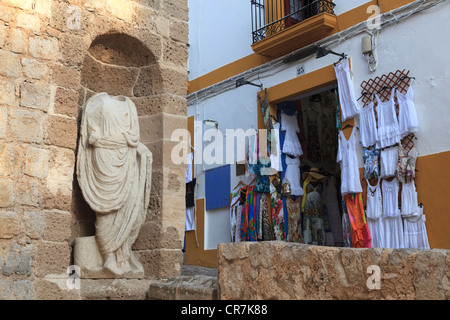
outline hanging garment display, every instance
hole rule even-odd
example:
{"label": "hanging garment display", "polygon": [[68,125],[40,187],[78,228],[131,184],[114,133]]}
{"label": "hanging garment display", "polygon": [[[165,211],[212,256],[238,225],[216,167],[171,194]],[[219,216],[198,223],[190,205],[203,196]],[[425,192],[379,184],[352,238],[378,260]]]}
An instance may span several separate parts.
{"label": "hanging garment display", "polygon": [[367,192],[366,209],[367,221],[370,233],[372,240],[371,244],[372,248],[379,247],[384,247],[384,240],[385,236],[384,231],[384,226],[382,216],[383,211],[382,204],[382,196],[380,183],[380,179],[377,180],[377,184],[374,186],[370,185],[369,180],[366,179],[367,185]]}
{"label": "hanging garment display", "polygon": [[394,94],[395,89],[392,89],[391,96],[389,100],[385,102],[382,102],[377,94],[375,94],[376,99],[378,103],[376,109],[378,117],[378,124],[377,139],[378,137],[377,147],[382,148],[388,147],[400,142],[400,137],[398,121],[397,116],[395,109]]}
{"label": "hanging garment display", "polygon": [[264,194],[261,198],[260,209],[260,215],[262,218],[262,239],[265,241],[270,241],[275,240],[274,235],[271,224],[271,216],[268,195]]}
{"label": "hanging garment display", "polygon": [[185,227],[185,231],[190,231],[195,230],[195,190],[196,178],[193,179],[193,172],[192,168],[193,164],[193,153],[189,153],[187,157],[186,183],[186,195],[185,193],[186,201],[186,208]]}
{"label": "hanging garment display", "polygon": [[343,212],[342,219],[343,239],[343,246],[346,247],[352,247],[351,232],[351,227],[350,220],[348,214],[347,208],[345,202],[344,197],[342,197],[342,206]]}
{"label": "hanging garment display", "polygon": [[254,190],[255,186],[249,186],[247,188],[245,204],[244,209],[241,220],[241,241],[257,241],[257,233],[255,215],[255,194]]}
{"label": "hanging garment display", "polygon": [[382,185],[383,213],[383,218],[385,234],[385,247],[389,248],[396,249],[404,248],[404,241],[402,221],[401,214],[398,205],[398,194],[399,188],[398,181],[395,177],[392,181],[388,181],[383,178]]}
{"label": "hanging garment display", "polygon": [[315,186],[311,181],[311,179],[306,179],[304,187],[305,191],[304,199],[304,207],[302,204],[303,220],[303,240],[305,244],[320,245],[326,245],[325,228],[322,213],[323,208],[322,205],[321,193],[323,189],[323,185],[319,183]]}
{"label": "hanging garment display", "polygon": [[283,171],[282,165],[281,154],[280,138],[279,135],[280,125],[281,124],[277,123],[273,125],[272,144],[271,142],[272,147],[270,155],[270,158],[271,168],[279,172]]}
{"label": "hanging garment display", "polygon": [[376,120],[374,112],[374,104],[372,101],[369,105],[361,109],[359,113],[360,126],[360,139],[363,147],[367,148],[376,144],[377,140],[377,127]]}
{"label": "hanging garment display", "polygon": [[399,109],[398,119],[399,125],[399,132],[401,137],[404,137],[410,133],[417,132],[418,128],[418,119],[415,105],[413,99],[414,98],[412,84],[411,82],[410,85],[405,95],[396,90],[397,98]]}
{"label": "hanging garment display", "polygon": [[282,110],[281,115],[281,130],[286,132],[284,143],[282,148],[282,152],[286,154],[294,157],[298,157],[302,155],[303,151],[297,135],[300,129],[299,128],[297,118],[297,112],[294,113],[294,115],[287,115]]}
{"label": "hanging garment display", "polygon": [[327,180],[323,185],[324,187],[322,195],[324,205],[327,209],[334,245],[343,246],[343,237],[342,222],[337,194],[337,190],[336,179],[334,176],[330,176]]}
{"label": "hanging garment display", "polygon": [[341,113],[341,118],[343,122],[353,117],[358,113],[360,108],[357,103],[354,91],[353,83],[351,78],[348,58],[342,60],[334,66],[335,71],[338,85],[339,96],[339,100],[342,112]]}
{"label": "hanging garment display", "polygon": [[286,162],[286,169],[284,179],[284,183],[286,178],[290,185],[290,194],[296,196],[301,196],[305,193],[304,192],[301,186],[300,179],[300,159],[297,157],[291,158],[290,156],[286,156],[285,160]]}
{"label": "hanging garment display", "polygon": [[302,243],[303,239],[301,229],[301,199],[299,196],[295,200],[290,197],[286,197],[286,201],[288,217],[288,241],[293,242]]}
{"label": "hanging garment display", "polygon": [[425,224],[425,217],[423,214],[423,207],[418,207],[417,211],[418,213],[418,217],[410,217],[404,219],[404,243],[406,248],[425,249],[430,249],[427,232]]}
{"label": "hanging garment display", "polygon": [[419,215],[418,208],[418,197],[415,185],[414,180],[408,182],[402,183],[401,200],[401,213],[402,217],[411,217]]}
{"label": "hanging garment display", "polygon": [[256,180],[256,184],[255,191],[261,193],[265,193],[269,194],[270,192],[270,166],[271,168],[270,159],[268,158],[259,158],[255,167]]}
{"label": "hanging garment display", "polygon": [[271,193],[271,203],[272,213],[271,211],[272,221],[273,231],[275,240],[282,241],[286,241],[286,236],[284,226],[284,216],[283,203],[281,194],[276,191]]}
{"label": "hanging garment display", "polygon": [[361,193],[352,193],[344,196],[346,206],[351,226],[352,242],[352,247],[357,248],[371,248],[371,237],[367,222],[365,217],[364,208],[362,197]]}
{"label": "hanging garment display", "polygon": [[358,193],[362,192],[362,188],[359,176],[359,171],[356,148],[355,128],[354,126],[349,139],[347,140],[344,135],[343,130],[339,131],[339,143],[337,157],[337,162],[340,163],[341,169],[341,194],[344,195],[350,193]]}
{"label": "hanging garment display", "polygon": [[231,201],[230,210],[230,224],[231,240],[232,242],[236,242],[236,232],[239,227],[240,223],[238,223],[238,210],[239,210],[244,207],[240,200],[240,196],[239,192],[235,194],[233,194],[233,197]]}
{"label": "hanging garment display", "polygon": [[398,164],[398,146],[394,146],[386,149],[383,149],[380,154],[381,177],[384,178],[390,177],[395,175],[396,173],[397,168]]}
{"label": "hanging garment display", "polygon": [[270,105],[269,100],[267,94],[267,89],[265,89],[265,94],[263,100],[258,94],[258,99],[260,104],[261,110],[263,116],[264,124],[267,134],[267,149],[270,155],[271,151],[271,147],[273,128],[273,124],[272,120],[270,116]]}
{"label": "hanging garment display", "polygon": [[398,158],[397,177],[399,181],[403,183],[410,181],[415,178],[415,170],[416,162],[418,155],[417,151],[414,144],[410,150],[406,150],[400,142],[398,149]]}
{"label": "hanging garment display", "polygon": [[380,154],[380,150],[378,149],[369,149],[363,148],[364,173],[364,178],[369,180],[372,178],[378,179],[380,175],[380,170],[379,163],[378,159]]}

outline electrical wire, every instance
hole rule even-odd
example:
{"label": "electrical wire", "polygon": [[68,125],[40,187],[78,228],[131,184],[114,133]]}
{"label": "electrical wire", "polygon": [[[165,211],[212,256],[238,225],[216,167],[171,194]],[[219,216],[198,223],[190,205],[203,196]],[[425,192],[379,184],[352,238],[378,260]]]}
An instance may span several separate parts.
{"label": "electrical wire", "polygon": [[[271,76],[292,67],[292,63],[284,63],[284,59],[289,56],[296,53],[294,52],[275,59],[265,64],[246,71],[242,73],[229,78],[191,94],[187,96],[188,107],[222,93],[236,88],[236,80],[243,77],[249,81],[260,80],[262,78]],[[381,13],[381,25],[375,38],[375,49],[380,45],[379,38],[379,31],[392,25],[396,26],[397,23],[413,15],[431,8],[449,0],[417,0],[415,1],[386,13]],[[364,21],[360,23],[306,47],[300,50],[304,50],[309,47],[313,47],[317,45],[322,46],[332,47],[340,44],[347,39],[352,38],[361,33],[367,33],[371,34],[367,27],[367,22]],[[308,59],[310,57],[306,57],[295,61],[295,63]],[[375,58],[374,63],[379,59]]]}

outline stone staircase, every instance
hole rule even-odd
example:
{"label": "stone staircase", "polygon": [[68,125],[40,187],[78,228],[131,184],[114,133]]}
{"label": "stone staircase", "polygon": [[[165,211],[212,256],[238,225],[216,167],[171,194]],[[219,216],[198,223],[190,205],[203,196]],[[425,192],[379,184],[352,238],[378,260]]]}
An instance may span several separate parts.
{"label": "stone staircase", "polygon": [[150,284],[147,296],[148,300],[218,300],[217,275],[217,270],[215,269],[193,266],[184,265],[180,276],[161,281],[157,281]]}

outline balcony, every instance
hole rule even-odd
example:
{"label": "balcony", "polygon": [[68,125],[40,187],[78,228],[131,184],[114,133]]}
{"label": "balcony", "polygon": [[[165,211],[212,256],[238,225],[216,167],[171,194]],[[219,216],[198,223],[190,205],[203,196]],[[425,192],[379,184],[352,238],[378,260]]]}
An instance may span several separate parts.
{"label": "balcony", "polygon": [[337,27],[337,18],[334,12],[335,5],[332,1],[314,0],[251,0],[252,16],[252,35],[253,41],[252,48],[255,53],[272,58],[278,57],[315,42],[329,35],[333,29]]}

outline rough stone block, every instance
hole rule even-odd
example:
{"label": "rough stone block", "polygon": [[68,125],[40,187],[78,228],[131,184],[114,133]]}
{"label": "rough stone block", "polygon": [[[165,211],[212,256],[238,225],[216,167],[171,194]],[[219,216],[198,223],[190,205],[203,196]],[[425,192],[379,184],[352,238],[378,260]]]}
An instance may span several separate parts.
{"label": "rough stone block", "polygon": [[3,270],[3,275],[8,276],[13,274],[26,275],[30,275],[32,269],[31,265],[33,249],[33,245],[29,245],[21,246],[17,244],[13,244],[10,249],[10,251]]}
{"label": "rough stone block", "polygon": [[4,0],[3,2],[19,8],[28,10],[31,9],[32,9],[33,1],[34,0]]}
{"label": "rough stone block", "polygon": [[57,86],[64,87],[68,89],[79,90],[81,86],[81,74],[79,70],[65,66],[59,63],[54,63],[52,70],[52,80]]}
{"label": "rough stone block", "polygon": [[152,282],[152,280],[132,279],[101,279],[97,280],[89,279],[83,279],[81,283],[81,298],[84,300],[146,300],[148,289]]}
{"label": "rough stone block", "polygon": [[38,178],[43,178],[47,177],[49,168],[49,156],[47,150],[30,146],[27,151],[25,159],[25,168],[24,173],[31,176]]}
{"label": "rough stone block", "polygon": [[170,15],[176,18],[186,21],[188,21],[189,15],[188,16],[189,9],[188,11],[187,1],[171,0],[163,0],[163,11],[169,15]]}
{"label": "rough stone block", "polygon": [[36,32],[40,30],[41,26],[41,22],[39,16],[34,14],[30,14],[23,12],[22,12],[17,15],[17,26],[22,28],[31,30]]}
{"label": "rough stone block", "polygon": [[144,223],[140,231],[140,233],[133,247],[134,250],[143,250],[162,249],[160,248],[169,249],[180,249],[182,246],[182,241],[179,236],[178,230],[172,227],[164,230],[160,224],[152,221]]}
{"label": "rough stone block", "polygon": [[46,144],[62,147],[68,148],[75,149],[76,145],[77,137],[77,120],[60,116],[49,116],[48,123],[47,135],[46,140]]}
{"label": "rough stone block", "polygon": [[10,41],[11,51],[15,53],[25,53],[27,50],[27,40],[24,34],[21,30],[17,29],[12,29],[10,35]]}
{"label": "rough stone block", "polygon": [[[4,280],[0,279],[0,300],[10,300],[11,298],[11,281],[8,279]],[[0,266],[1,268],[1,264]]]}
{"label": "rough stone block", "polygon": [[[3,25],[0,25],[0,48],[1,48],[5,45],[7,37],[7,27]],[[2,12],[2,6],[0,6],[0,12]],[[0,16],[1,18],[1,14]]]}
{"label": "rough stone block", "polygon": [[188,34],[189,36],[188,29],[188,23],[184,21],[175,20],[171,20],[170,23],[170,36],[173,40],[182,42],[183,43],[188,43]]}
{"label": "rough stone block", "polygon": [[78,117],[78,108],[79,92],[72,90],[59,87],[56,90],[54,105],[54,110],[56,114],[61,114],[73,117]]}
{"label": "rough stone block", "polygon": [[39,36],[36,36],[29,38],[29,51],[32,56],[36,58],[47,60],[55,60],[58,55],[58,44],[57,40],[53,38],[49,39],[44,38]]}
{"label": "rough stone block", "polygon": [[72,217],[70,213],[65,211],[55,210],[50,211],[46,211],[44,214],[45,218],[45,227],[44,227],[42,239],[47,241],[60,242],[68,241],[71,235]]}
{"label": "rough stone block", "polygon": [[11,110],[10,114],[11,136],[14,139],[19,140],[25,142],[30,142],[39,143],[43,141],[43,120],[44,116],[40,111],[28,110],[18,109],[20,110]]}
{"label": "rough stone block", "polygon": [[164,42],[163,53],[163,58],[164,62],[167,62],[183,69],[187,68],[188,52],[187,45],[184,43],[175,42],[170,40]]}
{"label": "rough stone block", "polygon": [[25,176],[19,180],[16,184],[15,189],[15,201],[19,204],[27,205],[37,207],[40,205],[41,199],[41,193],[39,181],[31,177]]}
{"label": "rough stone block", "polygon": [[21,65],[19,56],[17,54],[9,52],[4,50],[0,50],[0,75],[17,78],[21,76]]}
{"label": "rough stone block", "polygon": [[37,84],[25,82],[21,86],[20,91],[21,89],[21,98],[20,102],[21,106],[28,107],[41,110],[46,111],[48,110],[51,103],[51,91],[48,86],[44,86]]}
{"label": "rough stone block", "polygon": [[52,0],[35,0],[35,4],[34,9],[37,13],[44,15],[44,16],[49,17],[51,16],[51,12]]}
{"label": "rough stone block", "polygon": [[[0,108],[0,138],[4,138],[6,137],[7,119],[8,119],[7,110],[6,108],[2,108],[1,110]],[[1,150],[1,146],[0,148]]]}
{"label": "rough stone block", "polygon": [[3,2],[2,3],[0,6],[0,20],[2,20],[5,22],[10,22],[14,19],[15,13],[15,12],[14,8],[7,6],[4,5]]}
{"label": "rough stone block", "polygon": [[0,192],[0,208],[4,208],[11,207],[14,203],[14,191],[13,184],[12,180],[4,178],[0,178],[0,190],[2,190],[2,192]]}
{"label": "rough stone block", "polygon": [[8,81],[0,79],[0,104],[2,104],[12,106],[14,105],[16,100],[15,91],[15,86],[13,82]]}
{"label": "rough stone block", "polygon": [[174,131],[178,129],[182,129],[187,130],[187,118],[183,116],[174,115],[166,113],[159,113],[155,115],[143,116],[139,117],[139,120],[141,132],[141,142],[151,142],[160,140],[164,139],[171,140]]}
{"label": "rough stone block", "polygon": [[18,234],[19,228],[19,224],[18,217],[17,213],[10,211],[6,211],[0,210],[0,239],[9,239],[13,237]]}
{"label": "rough stone block", "polygon": [[183,97],[187,96],[187,71],[182,72],[169,68],[163,68],[162,71],[162,76],[163,80],[162,87],[162,91],[166,93],[177,95]]}
{"label": "rough stone block", "polygon": [[145,279],[167,279],[181,274],[181,270],[183,261],[183,253],[181,250],[161,249],[154,250],[139,251],[135,253],[139,261],[143,264],[145,272]]}
{"label": "rough stone block", "polygon": [[25,279],[26,280],[21,280],[15,281],[12,285],[12,298],[10,299],[19,300],[33,300],[35,299],[33,287],[33,284],[31,280]]}
{"label": "rough stone block", "polygon": [[24,154],[25,154],[23,146],[16,145],[9,143],[4,143],[0,145],[0,176],[7,176],[11,177],[18,176],[23,174],[24,162]]}
{"label": "rough stone block", "polygon": [[30,78],[35,79],[41,79],[47,75],[48,73],[48,66],[44,63],[38,61],[38,60],[31,58],[22,58],[22,64],[24,75]]}
{"label": "rough stone block", "polygon": [[22,228],[25,235],[31,239],[36,240],[41,239],[42,237],[45,226],[45,221],[43,212],[25,211],[22,217]]}
{"label": "rough stone block", "polygon": [[122,95],[131,96],[133,93],[133,88],[136,82],[138,71],[136,68],[131,68],[116,66],[106,65],[99,62],[87,55],[83,64],[82,83],[83,86],[97,92],[106,92],[111,95]]}
{"label": "rough stone block", "polygon": [[33,266],[35,274],[39,277],[43,277],[56,274],[66,274],[67,269],[70,265],[70,247],[67,242],[60,242],[62,243],[42,241],[43,240],[36,242],[35,259]]}
{"label": "rough stone block", "polygon": [[60,52],[60,56],[59,61],[64,64],[77,67],[82,65],[87,51],[92,40],[88,37],[75,34],[71,33],[65,33],[60,41],[60,46],[59,50]]}

